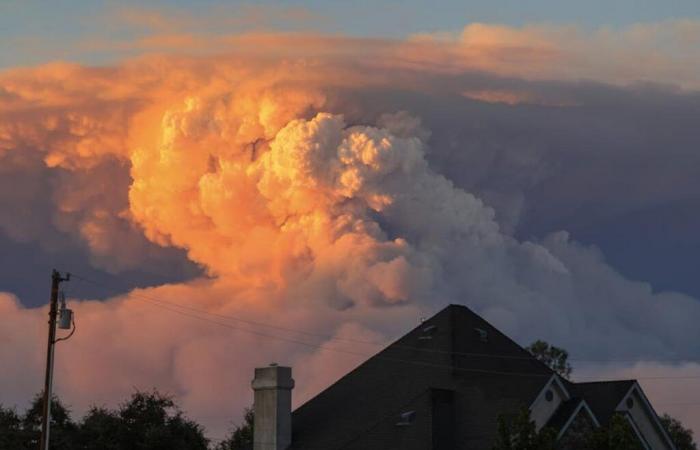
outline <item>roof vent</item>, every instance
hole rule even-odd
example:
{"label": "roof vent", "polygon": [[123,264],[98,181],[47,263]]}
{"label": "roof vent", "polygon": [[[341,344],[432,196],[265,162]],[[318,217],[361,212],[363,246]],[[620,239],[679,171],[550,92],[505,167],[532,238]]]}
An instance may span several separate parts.
{"label": "roof vent", "polygon": [[479,328],[474,328],[475,331],[478,336],[480,341],[485,342],[485,343],[488,342],[488,333],[486,330]]}
{"label": "roof vent", "polygon": [[399,420],[396,424],[396,426],[408,426],[412,424],[415,420],[416,412],[414,411],[406,411],[408,412],[401,413],[399,416]]}
{"label": "roof vent", "polygon": [[427,340],[432,339],[432,337],[435,333],[437,330],[437,326],[435,325],[429,325],[425,327],[421,330],[422,334],[417,338],[420,340]]}

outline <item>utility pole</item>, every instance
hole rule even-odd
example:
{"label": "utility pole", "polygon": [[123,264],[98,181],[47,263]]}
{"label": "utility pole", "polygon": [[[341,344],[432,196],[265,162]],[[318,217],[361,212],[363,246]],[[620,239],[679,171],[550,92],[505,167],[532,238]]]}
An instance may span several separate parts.
{"label": "utility pole", "polygon": [[49,436],[51,407],[54,352],[54,346],[56,342],[56,326],[58,311],[58,302],[59,286],[61,282],[70,280],[70,273],[63,277],[54,269],[52,273],[49,318],[49,328],[47,349],[46,372],[43,403],[42,432],[39,450],[49,450]]}

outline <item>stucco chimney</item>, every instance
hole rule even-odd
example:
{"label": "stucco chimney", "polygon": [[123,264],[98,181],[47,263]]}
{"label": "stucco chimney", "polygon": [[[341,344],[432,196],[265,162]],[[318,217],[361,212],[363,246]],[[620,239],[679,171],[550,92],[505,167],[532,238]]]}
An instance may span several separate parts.
{"label": "stucco chimney", "polygon": [[292,377],[292,371],[290,367],[282,367],[272,363],[269,367],[255,368],[255,376],[252,382],[252,387],[254,391],[254,450],[287,450],[291,444],[292,427],[291,422],[291,392],[294,386],[294,381]]}

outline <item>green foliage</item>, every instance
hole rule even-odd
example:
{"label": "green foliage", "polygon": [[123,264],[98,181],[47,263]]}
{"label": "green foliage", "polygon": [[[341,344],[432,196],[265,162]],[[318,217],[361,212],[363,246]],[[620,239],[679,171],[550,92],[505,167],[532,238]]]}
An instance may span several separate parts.
{"label": "green foliage", "polygon": [[580,410],[558,441],[556,446],[560,450],[597,450],[589,445],[590,438],[597,427],[586,411]]}
{"label": "green foliage", "polygon": [[[50,435],[50,450],[71,450],[75,447],[72,446],[77,430],[77,426],[70,417],[70,411],[55,395],[52,397],[51,410]],[[22,419],[22,428],[25,439],[25,444],[22,448],[35,450],[39,446],[43,413],[43,394],[41,393],[35,396],[29,408],[26,412]]]}
{"label": "green foliage", "polygon": [[528,347],[525,348],[534,356],[564,378],[569,379],[572,372],[572,367],[568,362],[569,352],[559,347],[551,346],[546,342],[541,340],[537,340]]}
{"label": "green foliage", "polygon": [[[154,392],[135,392],[129,400],[115,410],[97,407],[91,408],[79,424],[71,420],[70,411],[57,397],[53,396],[51,424],[51,450],[207,450],[209,444],[200,425],[186,418],[171,397]],[[640,450],[642,446],[626,418],[617,413],[606,426],[597,428],[585,423],[575,432],[567,434],[567,438],[557,443],[555,430],[547,428],[538,431],[528,409],[524,407],[519,413],[498,417],[498,434],[493,450],[574,450]],[[38,393],[23,416],[17,410],[0,406],[0,450],[37,450],[40,438],[43,396]],[[212,450],[251,450],[253,442],[254,416],[252,409],[247,408],[242,422],[233,429],[227,439],[218,443]],[[563,376],[569,376],[571,372],[566,351],[537,340],[527,349],[533,354]],[[681,422],[668,415],[659,418],[678,450],[697,450],[692,431],[684,427]]]}
{"label": "green foliage", "polygon": [[692,430],[686,429],[680,421],[666,414],[665,414],[659,419],[669,435],[669,436],[678,450],[697,450],[697,446],[694,441]]}
{"label": "green foliage", "polygon": [[92,407],[85,416],[80,426],[79,439],[79,443],[81,450],[120,450],[122,439],[121,435],[123,427],[120,417],[114,412],[104,408]]}
{"label": "green foliage", "polygon": [[523,408],[518,414],[509,417],[501,414],[498,419],[498,435],[493,450],[555,450],[556,433],[547,427],[537,432],[535,422],[531,420],[530,413],[527,408]]}
{"label": "green foliage", "polygon": [[24,449],[28,437],[25,432],[22,425],[22,419],[14,409],[5,408],[0,404],[0,449]]}
{"label": "green foliage", "polygon": [[643,450],[644,448],[626,418],[620,414],[615,414],[606,426],[595,429],[587,438],[585,448],[593,450]]}
{"label": "green foliage", "polygon": [[[208,442],[200,425],[186,418],[171,398],[155,391],[149,393],[137,392],[116,411],[95,407],[89,410],[80,424],[74,423],[70,417],[70,412],[55,396],[53,401],[50,440],[50,450],[207,450]],[[39,394],[22,418],[13,410],[0,407],[0,450],[34,450],[38,449],[41,430],[42,398]]]}
{"label": "green foliage", "polygon": [[253,441],[254,415],[252,408],[246,408],[244,416],[244,422],[233,429],[230,437],[218,444],[215,448],[215,450],[247,450],[252,449]]}
{"label": "green foliage", "polygon": [[94,425],[91,431],[103,433],[96,433],[97,438],[104,441],[114,449],[145,450],[207,450],[209,441],[204,437],[202,426],[186,418],[171,398],[155,391],[149,393],[137,392],[115,412],[98,409],[93,409],[93,414],[86,417]]}
{"label": "green foliage", "polygon": [[546,427],[537,432],[535,424],[531,419],[529,410],[525,408],[516,415],[512,416],[501,415],[498,419],[498,434],[493,450],[552,450],[556,449],[599,450],[643,450],[643,447],[626,418],[619,414],[614,415],[607,426],[596,428],[586,428],[565,440],[566,442],[557,442],[555,430]]}

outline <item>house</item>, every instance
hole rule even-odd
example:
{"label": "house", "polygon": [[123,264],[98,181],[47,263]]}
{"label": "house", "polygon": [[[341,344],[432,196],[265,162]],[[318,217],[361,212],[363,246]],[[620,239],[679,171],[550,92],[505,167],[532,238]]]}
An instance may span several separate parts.
{"label": "house", "polygon": [[513,341],[465,306],[451,305],[406,334],[297,409],[291,412],[291,394],[294,384],[290,367],[272,366],[256,369],[252,386],[255,392],[255,450],[406,450],[491,449],[497,435],[498,415],[515,413],[527,406],[538,428],[546,426],[556,429],[561,446],[565,448],[573,430],[604,425],[617,413],[627,420],[644,447],[652,450],[675,449],[639,384],[633,380],[585,383],[573,383],[562,378]]}

